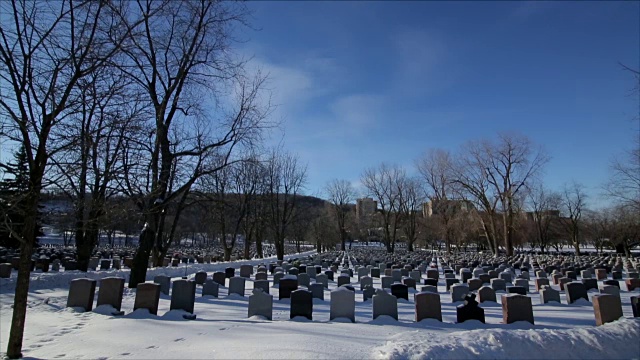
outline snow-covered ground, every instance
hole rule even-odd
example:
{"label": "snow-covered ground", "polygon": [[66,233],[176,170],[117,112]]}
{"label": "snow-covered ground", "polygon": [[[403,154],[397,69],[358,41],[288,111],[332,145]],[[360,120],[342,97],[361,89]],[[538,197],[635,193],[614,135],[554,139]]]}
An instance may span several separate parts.
{"label": "snow-covered ground", "polygon": [[[128,276],[128,270],[88,272],[33,273],[24,341],[23,353],[26,358],[66,359],[185,359],[222,358],[245,359],[255,358],[284,359],[326,358],[335,359],[390,358],[396,359],[433,358],[556,359],[560,358],[603,359],[640,358],[640,318],[632,318],[630,296],[640,294],[638,290],[629,293],[621,282],[624,319],[596,328],[592,304],[585,301],[566,306],[565,294],[561,294],[562,303],[541,304],[532,279],[530,288],[536,325],[522,322],[503,325],[499,291],[497,303],[484,303],[486,325],[474,320],[455,325],[455,308],[460,302],[453,303],[441,279],[438,288],[441,297],[443,322],[424,320],[416,324],[413,298],[398,301],[399,322],[385,316],[372,320],[372,301],[362,302],[362,292],[356,292],[356,324],[340,319],[329,321],[330,290],[336,287],[330,280],[330,289],[325,291],[325,302],[314,298],[313,321],[289,318],[290,300],[278,300],[278,289],[272,286],[269,291],[274,296],[273,321],[247,317],[248,300],[253,282],[247,281],[246,298],[235,295],[227,296],[227,288],[220,288],[219,298],[200,296],[202,288],[198,287],[195,306],[196,320],[184,320],[180,311],[169,311],[170,297],[162,294],[157,317],[144,310],[132,311],[136,291],[125,288],[122,308],[125,316],[111,316],[103,306],[85,314],[65,307],[70,279],[84,277],[99,279],[108,276]],[[16,272],[10,279],[0,279],[0,351],[5,352],[10,326]],[[186,271],[190,278],[198,270],[210,272],[224,270],[228,263],[189,265]],[[185,267],[151,269],[147,279],[162,273],[176,278],[185,275]],[[270,260],[235,261],[235,265],[265,263]],[[374,279],[374,287],[380,287],[379,279]],[[355,276],[351,282],[360,289]],[[597,292],[591,289],[590,297]]]}

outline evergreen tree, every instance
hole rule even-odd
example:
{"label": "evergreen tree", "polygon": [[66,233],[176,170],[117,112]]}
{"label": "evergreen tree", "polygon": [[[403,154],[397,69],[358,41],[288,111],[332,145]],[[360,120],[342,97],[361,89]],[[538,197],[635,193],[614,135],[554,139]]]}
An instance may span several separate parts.
{"label": "evergreen tree", "polygon": [[[28,192],[29,186],[29,180],[27,156],[24,146],[21,146],[19,150],[14,153],[14,161],[0,164],[4,171],[3,177],[0,181],[0,246],[14,248],[19,248],[19,241],[10,233],[21,234],[24,221],[24,195]],[[43,235],[39,230],[37,235]]]}

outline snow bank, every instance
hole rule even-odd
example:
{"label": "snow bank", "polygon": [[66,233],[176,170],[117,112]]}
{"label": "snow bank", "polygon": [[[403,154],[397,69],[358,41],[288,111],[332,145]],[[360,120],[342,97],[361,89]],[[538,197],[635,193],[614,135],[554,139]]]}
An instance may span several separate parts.
{"label": "snow bank", "polygon": [[411,331],[398,334],[381,346],[374,349],[371,357],[379,359],[423,359],[427,358],[448,359],[570,359],[627,359],[640,358],[640,319],[624,319],[598,327],[563,330],[542,329],[530,330],[518,330],[507,324],[501,329],[489,329],[462,331],[445,334],[431,333],[425,334],[424,330]]}

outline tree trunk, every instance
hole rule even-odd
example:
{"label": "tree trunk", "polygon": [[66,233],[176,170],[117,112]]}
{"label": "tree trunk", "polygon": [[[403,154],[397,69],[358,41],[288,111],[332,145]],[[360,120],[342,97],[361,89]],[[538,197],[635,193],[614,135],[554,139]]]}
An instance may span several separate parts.
{"label": "tree trunk", "polygon": [[146,274],[148,266],[149,258],[157,234],[149,228],[145,228],[142,232],[139,238],[139,244],[133,259],[133,266],[130,273],[129,288],[137,288],[137,284],[146,282]]}
{"label": "tree trunk", "polygon": [[276,239],[275,244],[277,259],[280,260],[284,260],[284,239]]}
{"label": "tree trunk", "polygon": [[251,238],[247,236],[245,236],[244,247],[244,258],[248,260],[251,258],[250,253],[251,242]]}
{"label": "tree trunk", "polygon": [[234,247],[229,247],[225,244],[223,245],[224,257],[224,261],[230,261],[231,255],[233,248]]}

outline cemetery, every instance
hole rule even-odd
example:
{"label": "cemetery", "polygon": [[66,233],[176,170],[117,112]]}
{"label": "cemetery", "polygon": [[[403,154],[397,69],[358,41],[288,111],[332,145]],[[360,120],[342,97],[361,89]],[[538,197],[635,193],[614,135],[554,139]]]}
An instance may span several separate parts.
{"label": "cemetery", "polygon": [[[284,261],[269,258],[215,263],[195,261],[148,269],[146,282],[133,289],[126,287],[129,271],[126,266],[115,266],[114,253],[96,259],[100,267],[85,273],[66,268],[64,262],[56,271],[39,268],[32,272],[27,323],[25,356],[37,358],[254,358],[395,358],[417,357],[456,358],[467,357],[482,349],[481,358],[531,358],[530,350],[536,348],[536,358],[633,358],[640,354],[639,289],[636,284],[640,259],[609,255],[568,256],[524,254],[496,257],[474,253],[446,254],[421,250],[388,252],[364,247],[348,251],[308,252],[287,255]],[[0,341],[7,341],[16,272],[9,264],[0,267],[7,275],[0,279],[1,328]],[[578,344],[568,349],[563,345],[566,340]]]}

